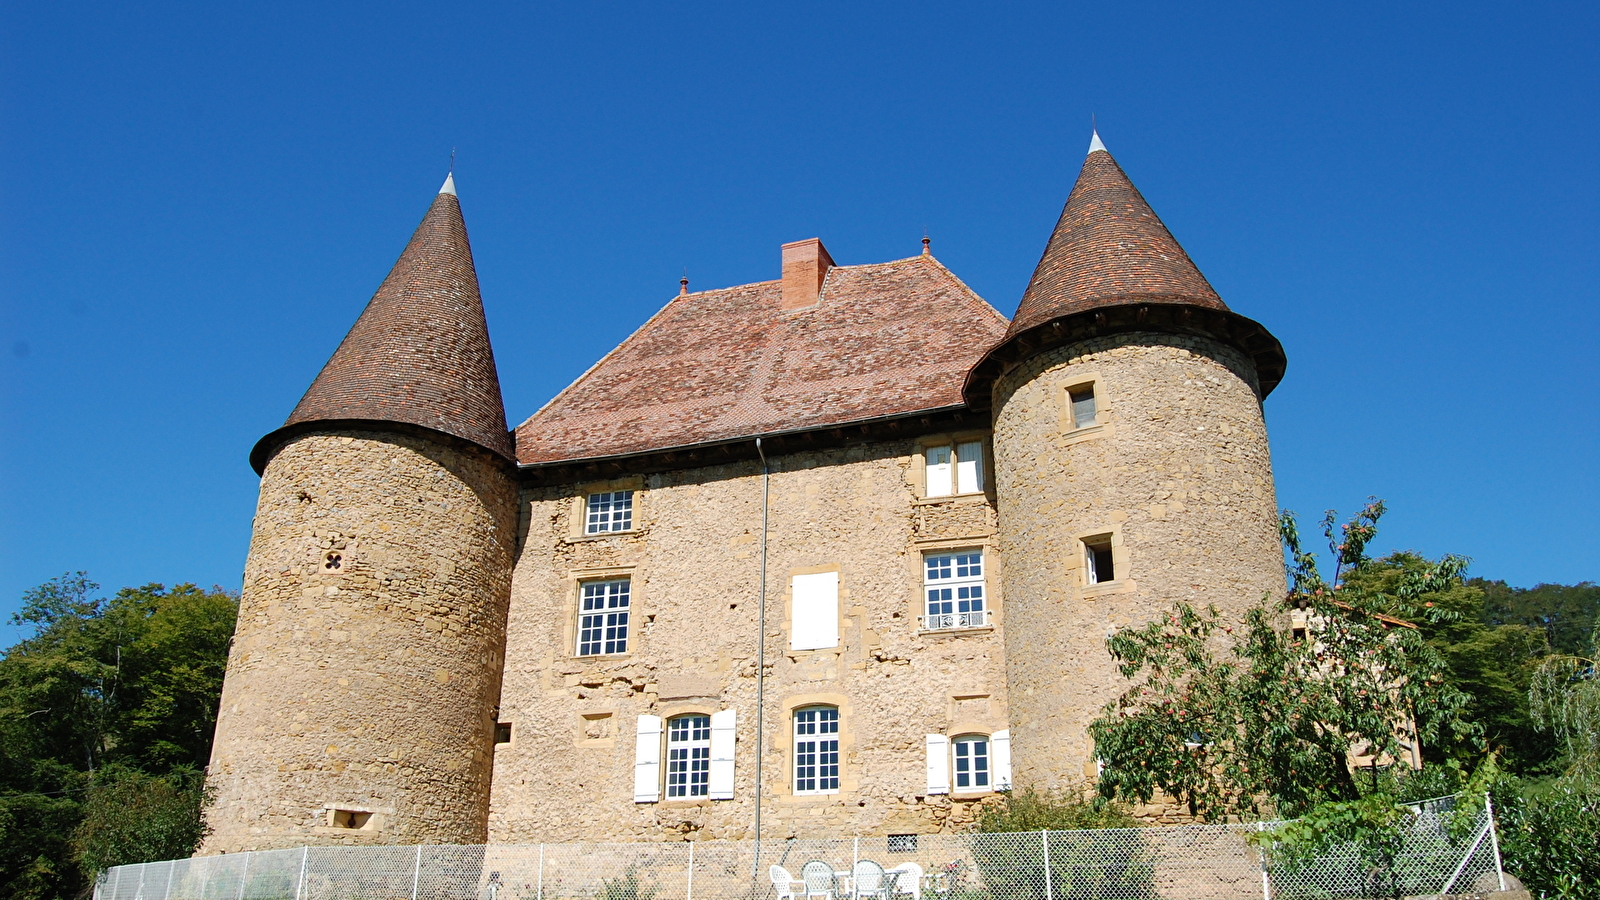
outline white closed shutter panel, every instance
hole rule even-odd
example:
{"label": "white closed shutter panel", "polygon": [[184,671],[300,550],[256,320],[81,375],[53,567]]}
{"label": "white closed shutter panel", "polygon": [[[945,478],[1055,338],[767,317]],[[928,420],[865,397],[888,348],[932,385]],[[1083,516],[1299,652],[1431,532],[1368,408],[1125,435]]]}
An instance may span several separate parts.
{"label": "white closed shutter panel", "polygon": [[839,643],[838,572],[821,573],[793,576],[791,584],[792,610],[791,635],[791,650],[805,650],[836,647]]}
{"label": "white closed shutter panel", "polygon": [[930,795],[950,793],[949,738],[943,735],[930,734],[925,736],[927,763],[927,792]]}
{"label": "white closed shutter panel", "polygon": [[957,458],[957,492],[963,494],[983,491],[982,466],[982,444],[978,442],[969,442],[958,445],[956,454]]}
{"label": "white closed shutter panel", "polygon": [[736,714],[733,709],[713,713],[710,718],[711,724],[710,763],[708,797],[713,800],[733,800],[734,792],[735,722]]}
{"label": "white closed shutter panel", "polygon": [[1009,730],[1003,730],[993,733],[990,738],[993,785],[996,790],[1009,790],[1012,786],[1012,772],[1010,739]]}
{"label": "white closed shutter panel", "polygon": [[926,497],[949,496],[952,492],[951,450],[949,446],[927,448],[925,469]]}
{"label": "white closed shutter panel", "polygon": [[637,720],[636,737],[636,753],[634,787],[634,803],[658,802],[660,796],[660,769],[662,718],[654,715],[640,715]]}

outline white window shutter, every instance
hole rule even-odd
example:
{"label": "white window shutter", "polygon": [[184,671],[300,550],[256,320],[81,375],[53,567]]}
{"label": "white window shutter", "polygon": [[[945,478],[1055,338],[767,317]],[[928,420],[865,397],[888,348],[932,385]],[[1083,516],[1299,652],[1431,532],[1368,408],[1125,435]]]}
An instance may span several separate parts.
{"label": "white window shutter", "polygon": [[930,734],[925,737],[927,756],[927,793],[930,795],[950,793],[949,738],[943,735]]}
{"label": "white window shutter", "polygon": [[993,733],[990,738],[992,777],[993,784],[996,790],[1009,790],[1012,786],[1012,772],[1010,738],[1009,729]]}
{"label": "white window shutter", "polygon": [[708,794],[711,800],[728,800],[734,797],[734,765],[736,735],[735,728],[736,712],[732,708],[711,714],[710,764]]}
{"label": "white window shutter", "polygon": [[805,650],[836,647],[839,643],[838,572],[821,573],[793,576],[791,584],[792,611],[791,632],[791,650]]}
{"label": "white window shutter", "polygon": [[928,448],[926,452],[925,478],[926,484],[926,497],[947,496],[952,493],[951,448],[946,446]]}
{"label": "white window shutter", "polygon": [[660,798],[660,769],[662,718],[654,715],[640,715],[637,720],[636,737],[636,753],[634,787],[634,802],[639,803],[657,802]]}
{"label": "white window shutter", "polygon": [[957,448],[957,493],[978,493],[983,490],[982,475],[982,442],[961,443]]}

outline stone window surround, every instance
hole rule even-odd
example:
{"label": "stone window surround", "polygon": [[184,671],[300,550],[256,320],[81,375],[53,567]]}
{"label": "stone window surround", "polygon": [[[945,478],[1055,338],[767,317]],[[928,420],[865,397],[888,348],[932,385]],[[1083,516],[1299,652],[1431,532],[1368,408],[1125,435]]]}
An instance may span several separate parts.
{"label": "stone window surround", "polygon": [[[569,572],[564,632],[564,654],[571,661],[607,661],[628,658],[637,652],[646,616],[641,598],[641,581],[636,575],[636,565],[579,569]],[[583,585],[588,582],[625,579],[630,581],[628,649],[622,653],[581,655],[577,653]]]}
{"label": "stone window surround", "polygon": [[[912,586],[909,608],[910,616],[909,620],[920,638],[941,638],[992,634],[1003,624],[1003,612],[1000,559],[993,544],[995,538],[991,535],[913,541],[912,552],[907,554]],[[984,558],[985,607],[989,612],[990,625],[972,628],[929,631],[920,626],[921,617],[926,613],[924,561],[925,554],[968,549],[982,551]]]}
{"label": "stone window surround", "polygon": [[[848,624],[845,612],[848,606],[849,592],[843,566],[837,562],[815,566],[790,568],[784,580],[783,597],[783,653],[792,658],[812,654],[842,654]],[[798,575],[824,574],[830,572],[839,573],[837,605],[839,620],[837,625],[838,643],[832,647],[797,650],[792,647],[792,636],[794,616],[793,591],[793,578]]]}
{"label": "stone window surround", "polygon": [[[618,728],[618,712],[613,706],[583,706],[578,709],[576,716],[575,746],[588,749],[610,749],[616,747],[616,736]],[[587,724],[592,721],[610,719],[609,736],[597,738],[587,738]]]}
{"label": "stone window surround", "polygon": [[[994,481],[992,468],[993,454],[991,429],[960,431],[922,436],[914,441],[908,476],[916,504],[945,503],[955,501],[987,501],[992,494]],[[944,446],[954,446],[968,442],[977,442],[981,444],[983,457],[980,463],[982,490],[975,492],[959,493],[930,497],[927,492],[926,465],[926,454],[929,448]],[[956,474],[952,473],[953,486]]]}
{"label": "stone window surround", "polygon": [[[1124,543],[1122,528],[1115,526],[1105,526],[1082,531],[1073,535],[1073,550],[1069,555],[1067,567],[1072,580],[1077,586],[1082,597],[1090,599],[1103,595],[1130,592],[1136,588],[1129,554]],[[1113,558],[1114,580],[1092,584],[1088,583],[1087,539],[1109,536]]]}
{"label": "stone window surround", "polygon": [[[992,554],[986,545],[968,543],[962,544],[958,542],[958,546],[940,547],[918,546],[919,603],[917,613],[920,633],[938,632],[939,633],[993,630],[994,611],[991,604],[991,592],[989,584],[989,571]],[[921,623],[921,617],[927,615],[927,593],[930,585],[927,579],[927,557],[935,555],[949,555],[963,552],[979,554],[981,575],[976,583],[980,586],[983,611],[987,613],[987,620],[990,624],[962,627],[931,629]],[[960,582],[953,578],[949,584],[953,587],[961,586]],[[950,543],[945,540],[938,543]]]}
{"label": "stone window surround", "polygon": [[693,701],[664,704],[655,712],[662,718],[661,751],[661,789],[660,800],[650,806],[661,808],[677,808],[708,807],[715,803],[707,796],[680,798],[668,798],[666,788],[667,766],[667,737],[671,720],[680,717],[690,715],[710,716],[726,707],[721,704]]}
{"label": "stone window surround", "polygon": [[[643,476],[634,475],[600,482],[591,482],[576,486],[569,502],[568,525],[563,541],[567,543],[603,540],[626,535],[637,535],[647,531],[645,524],[645,493]],[[587,518],[587,503],[589,494],[633,490],[632,527],[624,531],[612,531],[590,534],[586,532]]]}
{"label": "stone window surround", "polygon": [[[1058,389],[1059,419],[1063,445],[1075,443],[1079,441],[1113,436],[1114,432],[1111,415],[1112,406],[1106,381],[1097,371],[1075,371],[1070,365],[1054,373],[1059,383]],[[1081,428],[1077,427],[1072,407],[1071,393],[1087,386],[1093,390],[1095,401],[1095,423]]]}
{"label": "stone window surround", "polygon": [[[357,804],[325,803],[320,811],[319,822],[312,829],[313,833],[331,835],[348,835],[353,833],[368,834],[381,833],[387,817],[394,813],[394,808]],[[352,828],[334,824],[338,812],[352,812],[369,814],[366,823],[360,828]]]}
{"label": "stone window surround", "polygon": [[[805,693],[786,697],[781,702],[782,727],[776,730],[776,739],[772,752],[781,758],[782,765],[768,775],[780,778],[781,790],[767,795],[780,806],[818,806],[841,805],[860,790],[859,779],[851,764],[856,742],[852,728],[853,708],[847,695],[835,693]],[[839,710],[840,786],[838,792],[825,794],[796,794],[793,789],[794,767],[794,714],[796,710],[812,706],[832,706]]]}
{"label": "stone window surround", "polygon": [[[949,738],[949,783],[951,795],[968,796],[995,793],[994,783],[995,779],[992,733],[984,730],[951,731]],[[956,783],[957,743],[981,737],[985,743],[985,774],[989,783],[981,787],[975,786],[959,787]]]}

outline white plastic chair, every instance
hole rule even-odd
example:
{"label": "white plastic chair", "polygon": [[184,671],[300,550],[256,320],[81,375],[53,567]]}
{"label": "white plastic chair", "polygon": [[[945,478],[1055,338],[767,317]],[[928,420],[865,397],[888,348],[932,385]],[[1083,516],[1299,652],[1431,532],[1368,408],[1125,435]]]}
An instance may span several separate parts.
{"label": "white plastic chair", "polygon": [[821,860],[812,860],[802,865],[801,880],[804,884],[806,900],[817,898],[824,900],[835,900],[835,877],[832,865]]}
{"label": "white plastic chair", "polygon": [[887,875],[894,879],[891,888],[892,896],[909,895],[914,900],[921,900],[921,892],[923,873],[922,866],[908,861],[888,870]]}
{"label": "white plastic chair", "polygon": [[856,862],[851,871],[854,900],[875,896],[879,900],[889,900],[889,893],[894,881],[889,878],[881,864],[871,860],[863,859]]}
{"label": "white plastic chair", "polygon": [[797,900],[797,893],[795,889],[798,886],[803,894],[805,884],[794,878],[792,874],[782,866],[774,865],[769,868],[769,877],[776,892],[778,900]]}

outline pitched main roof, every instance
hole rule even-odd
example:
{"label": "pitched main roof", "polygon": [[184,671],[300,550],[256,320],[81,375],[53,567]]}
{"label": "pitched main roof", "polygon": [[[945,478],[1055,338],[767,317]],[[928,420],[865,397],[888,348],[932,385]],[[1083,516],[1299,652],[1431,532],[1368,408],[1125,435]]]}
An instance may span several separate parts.
{"label": "pitched main roof", "polygon": [[962,405],[961,383],[969,367],[1006,332],[1005,318],[929,255],[878,264],[834,267],[827,274],[818,304],[789,312],[782,311],[782,282],[774,281],[682,295],[674,299],[630,337],[516,429],[517,462],[532,465],[610,457],[833,426]]}
{"label": "pitched main roof", "polygon": [[1012,322],[1009,334],[1015,334],[1060,316],[1111,305],[1162,302],[1225,310],[1227,307],[1096,136],[1071,193]]}
{"label": "pitched main roof", "polygon": [[262,438],[250,456],[259,473],[284,439],[316,423],[363,421],[417,426],[463,439],[509,459],[513,457],[501,393],[468,238],[452,177],[447,179],[395,265],[281,429]]}

